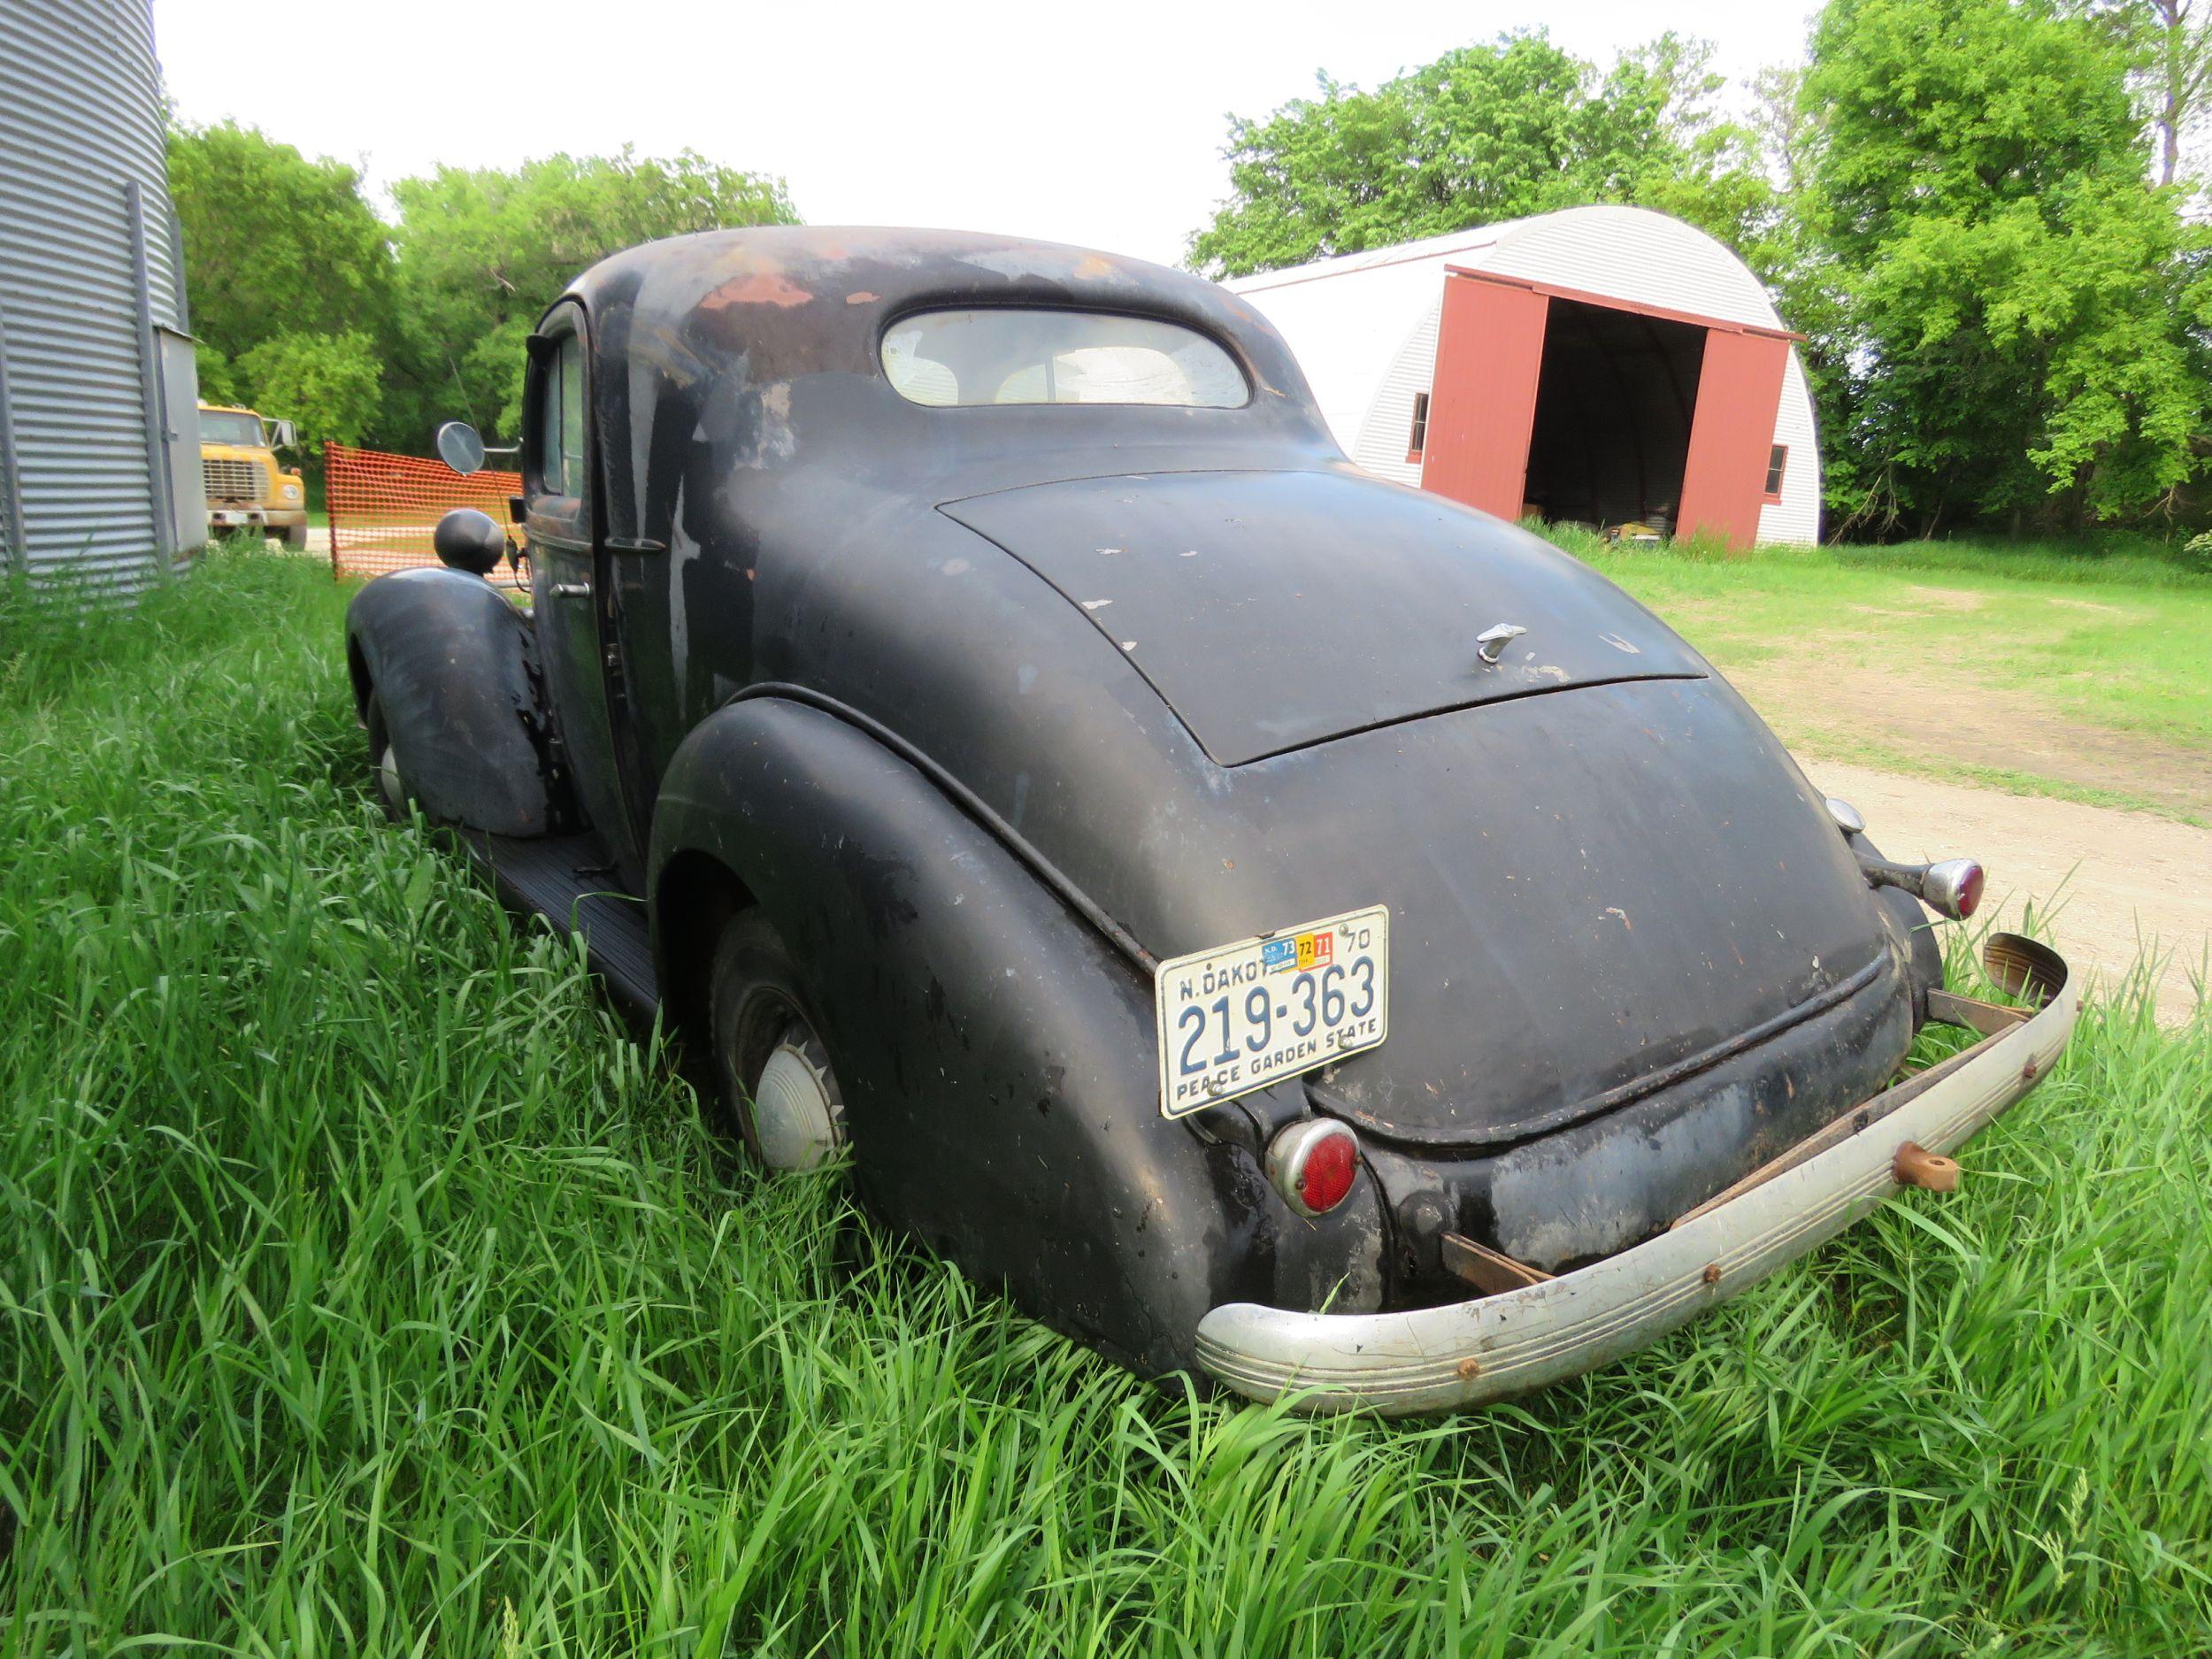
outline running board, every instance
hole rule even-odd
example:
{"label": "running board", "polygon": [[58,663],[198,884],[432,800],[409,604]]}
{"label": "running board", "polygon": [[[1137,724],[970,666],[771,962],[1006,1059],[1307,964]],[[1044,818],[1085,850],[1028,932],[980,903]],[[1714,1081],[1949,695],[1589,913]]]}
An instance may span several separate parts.
{"label": "running board", "polygon": [[645,905],[622,888],[600,841],[592,834],[519,839],[468,831],[462,835],[474,858],[492,873],[501,901],[516,912],[541,915],[557,928],[582,937],[589,966],[626,1015],[648,1026],[656,1018],[659,1002]]}

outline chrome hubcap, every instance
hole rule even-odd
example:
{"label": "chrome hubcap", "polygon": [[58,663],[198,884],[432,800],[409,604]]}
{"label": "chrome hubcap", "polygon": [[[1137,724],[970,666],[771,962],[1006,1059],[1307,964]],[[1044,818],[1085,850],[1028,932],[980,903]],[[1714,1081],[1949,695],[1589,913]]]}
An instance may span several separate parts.
{"label": "chrome hubcap", "polygon": [[386,804],[396,813],[403,814],[406,809],[405,789],[400,774],[394,748],[387,742],[378,760],[377,770],[379,787]]}
{"label": "chrome hubcap", "polygon": [[824,1052],[803,1027],[793,1027],[769,1055],[752,1094],[752,1114],[755,1140],[764,1164],[776,1171],[803,1171],[816,1168],[833,1158],[843,1141],[841,1105]]}

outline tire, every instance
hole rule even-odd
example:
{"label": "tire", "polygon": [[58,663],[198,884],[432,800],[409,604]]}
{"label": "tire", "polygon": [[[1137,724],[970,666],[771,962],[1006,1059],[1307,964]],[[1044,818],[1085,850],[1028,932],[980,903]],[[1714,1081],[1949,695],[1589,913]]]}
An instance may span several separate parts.
{"label": "tire", "polygon": [[309,529],[304,522],[298,525],[286,526],[281,533],[282,544],[287,550],[294,552],[305,551],[308,546]]}
{"label": "tire", "polygon": [[716,949],[710,979],[710,1018],[715,1099],[759,1165],[775,1173],[815,1169],[838,1156],[847,1141],[846,1111],[830,1055],[805,1007],[789,955],[766,918],[754,910],[741,913],[727,925]]}
{"label": "tire", "polygon": [[411,816],[411,798],[388,730],[379,695],[372,690],[365,711],[373,778],[378,798],[388,818],[396,823],[407,822]]}

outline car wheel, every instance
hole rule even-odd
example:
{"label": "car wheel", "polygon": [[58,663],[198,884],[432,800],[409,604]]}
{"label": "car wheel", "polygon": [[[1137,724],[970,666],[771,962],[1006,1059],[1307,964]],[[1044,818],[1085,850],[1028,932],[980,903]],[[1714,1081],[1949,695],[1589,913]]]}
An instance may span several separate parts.
{"label": "car wheel", "polygon": [[720,1104],[760,1164],[773,1171],[810,1170],[835,1158],[846,1141],[846,1110],[828,1050],[804,1010],[789,956],[764,916],[747,911],[730,921],[718,945],[710,979],[710,1025],[715,1090]]}
{"label": "car wheel", "polygon": [[288,550],[296,552],[304,551],[308,545],[309,532],[307,525],[302,524],[297,526],[287,526],[282,532],[282,544]]}
{"label": "car wheel", "polygon": [[408,789],[400,769],[399,761],[390,738],[380,696],[372,691],[365,713],[371,761],[379,798],[387,814],[394,822],[404,822],[411,817]]}

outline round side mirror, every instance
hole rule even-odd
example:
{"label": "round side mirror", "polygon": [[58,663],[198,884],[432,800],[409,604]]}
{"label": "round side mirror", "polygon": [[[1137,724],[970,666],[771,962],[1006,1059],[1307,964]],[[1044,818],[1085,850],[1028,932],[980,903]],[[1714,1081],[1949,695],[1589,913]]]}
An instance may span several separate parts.
{"label": "round side mirror", "polygon": [[441,426],[436,434],[435,445],[441,459],[454,472],[464,476],[472,475],[482,469],[486,457],[486,447],[479,434],[467,422],[449,421]]}
{"label": "round side mirror", "polygon": [[448,567],[480,576],[488,576],[507,554],[506,533],[495,518],[477,509],[463,508],[450,511],[442,517],[434,533],[434,548],[439,559]]}

